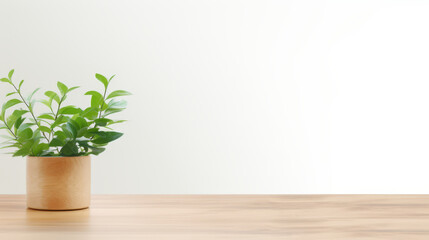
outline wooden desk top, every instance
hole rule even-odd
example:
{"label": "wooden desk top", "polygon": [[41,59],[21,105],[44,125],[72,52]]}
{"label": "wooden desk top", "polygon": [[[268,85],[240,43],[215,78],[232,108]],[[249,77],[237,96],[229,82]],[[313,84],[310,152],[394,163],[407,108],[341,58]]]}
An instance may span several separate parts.
{"label": "wooden desk top", "polygon": [[356,239],[368,240],[375,239],[399,239],[403,240],[420,239],[429,239],[429,195],[203,195],[93,195],[91,208],[77,211],[41,211],[26,209],[24,195],[0,195],[0,239],[8,240],[21,239],[67,240],[72,239],[84,240],[101,239],[112,239],[119,240],[130,239],[169,240],[218,239],[244,239],[248,240],[259,239],[290,239],[294,240],[309,239],[315,240]]}

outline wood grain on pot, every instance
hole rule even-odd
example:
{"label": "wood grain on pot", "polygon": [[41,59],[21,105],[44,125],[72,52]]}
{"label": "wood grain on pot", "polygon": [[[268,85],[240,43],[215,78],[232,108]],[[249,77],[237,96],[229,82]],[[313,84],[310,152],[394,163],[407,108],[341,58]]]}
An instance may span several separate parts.
{"label": "wood grain on pot", "polygon": [[45,210],[67,210],[87,208],[90,202],[91,168],[91,160],[89,156],[80,156],[78,157],[27,157],[27,206],[30,208]]}

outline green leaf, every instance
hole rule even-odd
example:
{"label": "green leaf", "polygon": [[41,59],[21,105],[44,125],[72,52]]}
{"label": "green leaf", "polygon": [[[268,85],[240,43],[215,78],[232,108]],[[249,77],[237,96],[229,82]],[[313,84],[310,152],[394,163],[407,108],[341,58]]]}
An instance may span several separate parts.
{"label": "green leaf", "polygon": [[78,154],[79,150],[77,146],[75,141],[69,141],[61,148],[60,153],[61,156],[76,156]]}
{"label": "green leaf", "polygon": [[20,84],[19,82],[19,86],[18,89],[20,90],[22,85],[24,82],[24,80],[21,80]]}
{"label": "green leaf", "polygon": [[37,117],[39,119],[43,119],[54,120],[54,118],[51,113],[47,113],[43,114]]}
{"label": "green leaf", "polygon": [[105,86],[106,89],[109,83],[105,76],[104,76],[100,74],[96,73],[95,77]]}
{"label": "green leaf", "polygon": [[85,152],[87,152],[89,148],[93,147],[88,144],[89,141],[85,140],[77,140],[77,142],[79,145],[79,146],[84,148]]}
{"label": "green leaf", "polygon": [[104,104],[102,106],[101,111],[105,111],[108,107],[105,101]]}
{"label": "green leaf", "polygon": [[8,77],[11,81],[12,80],[13,72],[14,74],[14,69],[10,70],[10,72],[8,73]]}
{"label": "green leaf", "polygon": [[78,129],[76,129],[76,128],[71,122],[67,122],[66,124],[61,126],[61,127],[66,135],[71,138],[75,139],[77,137],[77,133]]}
{"label": "green leaf", "polygon": [[33,126],[37,124],[34,123],[24,123],[20,125],[17,129],[17,134],[18,136],[19,132],[24,131],[24,130]]}
{"label": "green leaf", "polygon": [[95,147],[90,150],[92,150],[91,153],[95,155],[99,155],[101,153],[105,151],[105,148],[97,148]]}
{"label": "green leaf", "polygon": [[80,125],[73,119],[69,119],[68,122],[69,123],[74,126],[76,130],[79,130],[80,129]]}
{"label": "green leaf", "polygon": [[111,131],[113,132],[97,132],[95,136],[96,136],[92,141],[93,143],[98,144],[104,144],[113,141],[117,139],[123,135],[124,134],[119,132],[115,132]]}
{"label": "green leaf", "polygon": [[43,137],[40,130],[38,128],[34,131],[32,139],[39,139],[43,138]]}
{"label": "green leaf", "polygon": [[125,109],[127,102],[123,100],[119,100],[112,99],[108,104],[108,106],[105,111],[103,117],[107,116],[111,114],[119,112]]}
{"label": "green leaf", "polygon": [[74,107],[76,106],[65,106],[67,107],[63,107],[59,110],[59,114],[76,114],[81,112],[83,111],[79,108]]}
{"label": "green leaf", "polygon": [[51,104],[52,102],[48,100],[44,99],[43,99],[39,101],[50,109],[52,109]]}
{"label": "green leaf", "polygon": [[104,126],[109,125],[107,124],[113,121],[110,119],[104,118],[100,118],[98,119],[97,119],[94,121],[96,125],[100,126]]}
{"label": "green leaf", "polygon": [[14,133],[16,133],[17,129],[20,127],[23,122],[24,122],[25,118],[20,117],[15,121],[14,128]]}
{"label": "green leaf", "polygon": [[29,140],[31,141],[28,141],[17,151],[13,154],[14,158],[16,156],[25,156],[30,155],[31,147],[33,146],[34,142],[34,140]]}
{"label": "green leaf", "polygon": [[43,152],[44,151],[49,149],[49,145],[46,143],[38,143],[40,144],[36,144],[32,149],[34,155],[36,156],[40,156]]}
{"label": "green leaf", "polygon": [[60,99],[58,95],[56,95],[58,94],[52,91],[47,91],[46,90],[45,95],[49,97],[51,102],[52,102],[52,99],[56,101],[58,104],[60,101]]}
{"label": "green leaf", "polygon": [[103,101],[103,97],[101,93],[94,91],[89,91],[84,94],[86,95],[91,95],[91,107],[94,108],[98,109],[101,104]]}
{"label": "green leaf", "polygon": [[[73,131],[69,129],[68,130],[66,125],[61,125],[63,126],[60,126],[63,131],[67,136],[67,138],[73,139],[74,137]],[[77,131],[76,132],[77,134]]]}
{"label": "green leaf", "polygon": [[40,126],[39,129],[39,130],[43,132],[50,133],[51,131],[52,130],[48,127],[44,126]]}
{"label": "green leaf", "polygon": [[88,132],[91,133],[95,133],[99,132],[99,128],[95,127],[93,128],[88,129]]}
{"label": "green leaf", "polygon": [[127,91],[123,90],[118,90],[114,91],[108,95],[109,96],[105,99],[108,99],[120,96],[124,96],[131,95],[131,93]]}
{"label": "green leaf", "polygon": [[88,127],[82,127],[84,128],[80,128],[77,133],[77,138],[83,137],[84,136],[88,134]]}
{"label": "green leaf", "polygon": [[17,104],[22,103],[22,101],[17,99],[12,99],[10,100],[4,104],[3,105],[2,107],[3,111],[4,111],[9,108]]}
{"label": "green leaf", "polygon": [[125,122],[128,120],[116,120],[111,122],[107,125],[111,125]]}
{"label": "green leaf", "polygon": [[26,140],[32,138],[33,134],[33,132],[31,128],[27,128],[21,131],[18,131],[17,134],[18,140],[21,141]]}
{"label": "green leaf", "polygon": [[8,117],[7,122],[6,120],[8,126],[12,127],[19,118],[23,115],[29,111],[26,110],[14,110],[14,112]]}
{"label": "green leaf", "polygon": [[39,88],[35,89],[27,98],[27,101],[30,102],[34,94],[39,90],[41,89]]}
{"label": "green leaf", "polygon": [[[86,130],[80,131],[81,129],[80,124],[74,120],[73,119],[69,119],[69,122],[66,123],[69,124],[76,130],[75,136],[74,134],[74,138],[80,137],[83,136],[84,133],[86,133]],[[85,129],[87,128],[86,126]]]}
{"label": "green leaf", "polygon": [[105,117],[115,113],[123,111],[125,108],[109,108],[104,112],[103,117]]}
{"label": "green leaf", "polygon": [[91,128],[87,129],[87,131],[84,135],[84,137],[89,138],[93,138],[95,135],[99,130],[99,128],[98,128],[94,127],[96,128]]}
{"label": "green leaf", "polygon": [[114,75],[109,78],[109,84],[110,82],[110,81],[116,76]]}
{"label": "green leaf", "polygon": [[98,114],[98,110],[99,109],[90,107],[86,109],[79,115],[90,120],[93,120],[97,118]]}
{"label": "green leaf", "polygon": [[56,131],[54,134],[54,136],[58,136],[56,137],[62,141],[65,141],[67,138],[67,136],[64,132],[60,131]]}
{"label": "green leaf", "polygon": [[0,147],[0,149],[11,148],[12,147],[16,147],[16,148],[20,147],[20,144],[15,143],[15,144],[4,146]]}
{"label": "green leaf", "polygon": [[11,92],[5,95],[7,96],[5,97],[10,96],[14,94],[17,94],[17,92]]}
{"label": "green leaf", "polygon": [[1,78],[0,81],[2,82],[6,82],[10,83],[10,80],[6,78]]}
{"label": "green leaf", "polygon": [[68,89],[68,87],[64,84],[58,81],[57,84],[58,89],[59,89],[62,95],[65,95],[67,93]]}
{"label": "green leaf", "polygon": [[32,100],[32,101],[28,103],[28,107],[30,111],[33,111],[34,103],[35,105],[36,100]]}
{"label": "green leaf", "polygon": [[93,150],[89,153],[85,153],[86,155],[91,154],[97,155],[104,151],[105,149],[106,148],[92,146],[87,143],[90,143],[86,140],[77,140],[78,144],[86,150],[84,151],[88,151],[89,149]]}
{"label": "green leaf", "polygon": [[76,89],[80,87],[78,86],[74,86],[76,87],[71,87],[70,90],[69,88],[67,92],[71,92],[71,91]]}
{"label": "green leaf", "polygon": [[79,128],[83,128],[88,126],[88,122],[82,117],[79,116],[74,119],[79,126]]}
{"label": "green leaf", "polygon": [[62,146],[66,143],[64,141],[58,138],[53,138],[50,143],[49,146],[56,147]]}
{"label": "green leaf", "polygon": [[64,123],[68,121],[68,118],[63,115],[60,115],[54,122],[51,126],[51,129],[53,129],[57,126],[62,125],[60,124]]}
{"label": "green leaf", "polygon": [[[99,106],[94,105],[94,107],[95,107],[99,110],[103,110],[106,109],[106,105],[108,105],[104,102],[103,98],[99,98],[101,99],[94,99],[94,100],[92,99],[91,103],[93,102],[97,102],[97,100],[99,104],[97,105]],[[102,106],[102,109],[101,108]]]}
{"label": "green leaf", "polygon": [[125,108],[127,106],[127,102],[124,100],[111,100],[108,104],[108,108]]}

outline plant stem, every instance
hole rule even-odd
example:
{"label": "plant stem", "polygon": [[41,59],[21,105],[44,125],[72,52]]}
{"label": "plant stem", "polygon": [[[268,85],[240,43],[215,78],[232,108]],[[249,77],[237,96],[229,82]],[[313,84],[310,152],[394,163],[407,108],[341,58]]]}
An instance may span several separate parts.
{"label": "plant stem", "polygon": [[[107,86],[106,86],[104,91],[102,103],[100,107],[100,111],[98,116],[96,120],[101,118],[102,111],[103,111],[102,109],[104,106],[106,94],[107,93],[108,83]],[[94,128],[98,125],[95,123],[95,119],[94,121]],[[89,139],[92,140],[94,138],[95,134]]]}
{"label": "plant stem", "polygon": [[59,113],[60,107],[64,99],[65,95],[63,95],[58,104],[57,111],[55,115],[54,121],[57,120],[58,115]]}
{"label": "plant stem", "polygon": [[[50,108],[52,113],[55,115],[54,119],[54,123],[57,120],[60,108],[61,105],[64,100],[65,95],[63,96],[62,96],[58,104],[57,111],[55,114],[52,109],[53,108]],[[54,134],[53,131],[55,130],[51,129],[51,131],[49,135],[49,137],[50,139],[52,135],[52,138]],[[57,149],[58,151],[58,148]]]}
{"label": "plant stem", "polygon": [[3,122],[10,132],[15,138],[18,142],[18,143],[22,144],[17,140],[18,138],[17,137],[11,129],[6,122],[7,121],[3,121]]}
{"label": "plant stem", "polygon": [[104,106],[105,101],[105,97],[107,92],[108,85],[107,85],[104,92],[103,96],[103,100],[101,105],[99,114],[98,119],[100,118],[103,110],[102,109]]}
{"label": "plant stem", "polygon": [[[58,112],[54,113],[51,107],[51,112],[55,115],[54,120],[55,121],[57,120],[59,112],[61,105],[64,100],[65,96],[65,93],[61,98],[59,102],[58,103],[57,111]],[[54,134],[53,133],[53,128],[50,133],[50,138],[52,134],[52,138]],[[58,153],[59,155],[60,153],[60,151],[57,146],[56,149]]]}
{"label": "plant stem", "polygon": [[[8,125],[5,120],[4,122],[3,120],[3,122],[9,131],[13,136],[14,138],[15,136],[15,140],[22,146],[24,145],[19,141],[17,137],[12,130]],[[34,155],[34,153],[32,149],[31,150],[32,155]]]}
{"label": "plant stem", "polygon": [[[37,126],[40,128],[40,122],[38,122],[36,117],[35,117],[33,112],[29,105],[28,104],[25,100],[20,92],[12,82],[11,84],[14,88],[21,98],[23,102],[29,110],[29,111],[33,118]],[[46,137],[45,133],[41,131],[42,134],[49,144],[50,141],[49,138]]]}

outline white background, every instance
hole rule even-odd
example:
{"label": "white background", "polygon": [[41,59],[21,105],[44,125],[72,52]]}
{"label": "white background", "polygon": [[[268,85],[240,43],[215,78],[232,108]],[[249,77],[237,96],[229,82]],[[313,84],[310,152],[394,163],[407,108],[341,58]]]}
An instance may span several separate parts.
{"label": "white background", "polygon": [[[130,120],[118,129],[125,133],[123,138],[111,144],[106,152],[93,159],[93,193],[384,193],[429,193],[429,1],[373,1],[212,1],[206,0],[184,1],[89,1],[85,0],[63,1],[2,1],[0,5],[0,76],[6,76],[9,69],[16,68],[15,81],[25,79],[24,91],[29,92],[40,85],[44,90],[56,88],[56,81],[82,86],[69,100],[82,107],[90,102],[83,92],[102,87],[93,77],[95,72],[117,76],[111,87],[132,91],[128,110],[117,117]],[[25,159],[2,154],[0,158],[0,193],[25,193]],[[2,82],[0,89],[2,103],[8,86]],[[41,106],[36,111],[44,112]]]}

